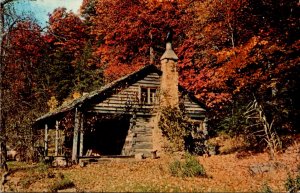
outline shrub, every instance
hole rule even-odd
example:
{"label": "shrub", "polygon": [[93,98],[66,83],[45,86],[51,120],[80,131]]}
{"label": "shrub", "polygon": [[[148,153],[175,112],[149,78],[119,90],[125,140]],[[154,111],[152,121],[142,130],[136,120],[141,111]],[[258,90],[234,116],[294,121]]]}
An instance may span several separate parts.
{"label": "shrub", "polygon": [[181,176],[181,172],[182,168],[181,168],[182,166],[180,165],[182,165],[180,161],[176,160],[172,162],[172,164],[171,162],[169,166],[170,170],[172,176],[177,176],[177,177]]}
{"label": "shrub", "polygon": [[52,186],[51,185],[49,189],[50,191],[51,192],[57,192],[59,190],[73,187],[75,186],[73,182],[67,178],[64,178],[60,180],[55,182]]}
{"label": "shrub", "polygon": [[202,166],[196,158],[196,157],[189,154],[187,154],[185,160],[182,162],[176,160],[169,165],[170,172],[172,176],[181,177],[191,177],[204,176],[206,175],[204,167]]}
{"label": "shrub", "polygon": [[298,171],[298,173],[296,177],[295,178],[295,179],[290,176],[290,175],[289,173],[288,177],[285,182],[285,187],[288,192],[296,192],[300,190],[300,171]]}
{"label": "shrub", "polygon": [[183,165],[183,176],[190,177],[198,176],[202,176],[205,175],[205,171],[204,168],[194,156],[190,155],[188,155]]}
{"label": "shrub", "polygon": [[178,108],[174,107],[164,107],[161,111],[159,122],[159,127],[162,131],[163,135],[171,142],[173,146],[175,151],[180,151],[187,150],[187,151],[199,154],[203,154],[204,150],[204,144],[205,136],[197,132],[193,123],[186,115],[185,117],[183,110],[179,110]]}
{"label": "shrub", "polygon": [[192,128],[187,118],[183,115],[182,111],[178,110],[177,108],[167,107],[163,109],[162,109],[160,118],[159,122],[159,126],[162,131],[162,132],[169,140],[173,142],[173,144],[177,150],[184,150],[185,146],[184,138],[187,137],[190,132],[189,130]]}
{"label": "shrub", "polygon": [[272,193],[273,192],[269,185],[265,183],[263,186],[262,191],[262,192],[267,193]]}

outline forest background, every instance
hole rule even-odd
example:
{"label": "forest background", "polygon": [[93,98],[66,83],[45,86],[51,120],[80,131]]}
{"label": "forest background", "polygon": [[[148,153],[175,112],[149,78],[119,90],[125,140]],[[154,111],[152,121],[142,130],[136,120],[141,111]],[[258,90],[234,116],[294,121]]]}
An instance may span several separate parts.
{"label": "forest background", "polygon": [[155,58],[154,64],[159,67],[159,59],[165,49],[165,37],[170,27],[174,32],[173,48],[179,57],[178,67],[180,84],[195,94],[198,99],[207,106],[210,136],[222,132],[232,135],[243,135],[250,145],[263,147],[267,146],[253,133],[259,130],[245,115],[249,104],[255,99],[261,107],[266,118],[280,136],[299,133],[299,30],[299,0],[264,0],[260,1],[250,0],[178,0],[168,1],[146,0],[115,1],[103,0],[83,0],[79,15],[62,8],[57,8],[49,16],[48,26],[42,27],[31,17],[16,14],[13,4],[16,0],[1,0],[0,18],[1,68],[1,137],[6,136],[8,142],[22,149],[28,149],[32,141],[32,123],[39,116],[83,93],[92,91],[122,76],[150,63],[149,49],[153,47]]}

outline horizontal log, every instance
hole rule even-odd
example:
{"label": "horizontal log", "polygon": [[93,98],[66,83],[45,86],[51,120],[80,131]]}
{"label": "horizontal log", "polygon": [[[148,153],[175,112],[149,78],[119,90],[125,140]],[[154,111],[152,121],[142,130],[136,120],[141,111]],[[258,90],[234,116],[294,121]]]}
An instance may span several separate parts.
{"label": "horizontal log", "polygon": [[86,111],[88,112],[86,113],[91,113],[108,114],[124,114],[133,115],[133,114],[141,116],[152,116],[157,112],[150,111],[140,112],[142,111],[135,112],[131,110],[129,111],[124,111],[108,110],[100,110],[94,109],[90,109]]}
{"label": "horizontal log", "polygon": [[135,109],[134,108],[134,107],[118,106],[96,106],[92,108],[92,110],[96,110],[100,111],[98,110],[111,111],[119,111],[117,112],[122,111],[120,112],[124,111],[128,111],[132,112],[136,110],[139,112],[149,112],[154,108],[150,106],[149,107],[145,106]]}
{"label": "horizontal log", "polygon": [[154,87],[158,87],[160,84],[160,82],[152,81],[143,81],[145,80],[137,82],[131,85],[133,86],[137,86],[144,85],[151,86],[151,83]]}
{"label": "horizontal log", "polygon": [[103,101],[103,102],[107,101],[111,101],[116,100],[122,101],[130,99],[137,99],[139,98],[138,93],[134,93],[130,95],[124,94],[122,94],[114,95],[104,100]]}
{"label": "horizontal log", "polygon": [[96,107],[127,107],[142,108],[153,108],[157,106],[159,104],[154,103],[150,104],[146,103],[141,103],[137,101],[125,101],[115,100],[111,100],[109,101],[105,101],[101,103],[100,103],[93,105]]}
{"label": "horizontal log", "polygon": [[158,80],[159,82],[160,78],[161,77],[153,75],[149,75],[142,79],[143,80]]}
{"label": "horizontal log", "polygon": [[199,109],[190,110],[192,109],[186,109],[186,113],[195,114],[203,114],[204,115],[205,113],[206,112]]}
{"label": "horizontal log", "polygon": [[205,113],[205,110],[201,108],[185,108],[186,111],[193,112],[201,113]]}
{"label": "horizontal log", "polygon": [[183,104],[187,107],[196,107],[203,108],[201,106],[195,103],[193,103],[188,101],[184,101],[185,102]]}
{"label": "horizontal log", "polygon": [[159,77],[161,76],[157,73],[151,73],[147,75],[147,77],[152,76]]}
{"label": "horizontal log", "polygon": [[204,115],[194,114],[187,114],[187,116],[191,118],[203,119],[206,117]]}

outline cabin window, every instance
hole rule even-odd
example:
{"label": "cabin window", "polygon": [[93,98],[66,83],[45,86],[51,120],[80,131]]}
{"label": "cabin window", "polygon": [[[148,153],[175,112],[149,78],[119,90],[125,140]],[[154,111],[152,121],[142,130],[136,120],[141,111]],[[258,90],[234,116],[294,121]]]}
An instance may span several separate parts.
{"label": "cabin window", "polygon": [[157,88],[151,87],[140,87],[140,102],[144,104],[152,104],[156,103],[157,92]]}

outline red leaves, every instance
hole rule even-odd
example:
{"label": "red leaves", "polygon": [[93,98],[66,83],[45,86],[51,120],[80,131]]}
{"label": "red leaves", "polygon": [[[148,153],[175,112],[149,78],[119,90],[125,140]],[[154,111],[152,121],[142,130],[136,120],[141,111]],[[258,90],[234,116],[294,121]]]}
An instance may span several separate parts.
{"label": "red leaves", "polygon": [[41,34],[41,28],[36,24],[30,21],[24,21],[16,24],[16,26],[12,28],[8,36],[4,46],[6,48],[5,57],[3,69],[5,66],[5,78],[3,78],[4,84],[10,85],[12,92],[17,96],[22,92],[26,92],[26,88],[27,89],[35,85],[32,79],[33,74],[32,73],[42,59],[43,55],[43,47],[44,43]]}
{"label": "red leaves", "polygon": [[74,61],[80,54],[80,52],[86,43],[88,35],[86,32],[87,28],[83,21],[77,16],[71,12],[66,12],[66,8],[56,8],[49,18],[49,28],[48,33],[46,37],[48,43],[53,44],[57,49],[74,56]]}
{"label": "red leaves", "polygon": [[[178,7],[186,5],[187,1],[174,2],[142,1],[143,0],[125,1],[120,0],[114,1],[110,1],[106,0],[102,1],[89,1],[85,1],[81,11],[86,12],[88,8],[90,9],[92,4],[94,3],[95,14],[89,16],[88,20],[92,22],[91,28],[91,33],[96,36],[97,41],[101,42],[101,44],[94,45],[96,51],[93,56],[101,59],[99,66],[107,68],[106,73],[107,77],[120,77],[122,73],[118,76],[110,69],[114,69],[118,71],[130,71],[136,69],[131,66],[138,66],[148,64],[149,52],[150,46],[154,47],[157,62],[159,62],[159,56],[163,54],[165,43],[165,35],[167,32],[168,27],[172,27],[178,36],[183,34],[183,30],[187,28],[188,22],[181,22],[185,13]],[[128,70],[120,69],[124,67],[128,68]]]}

